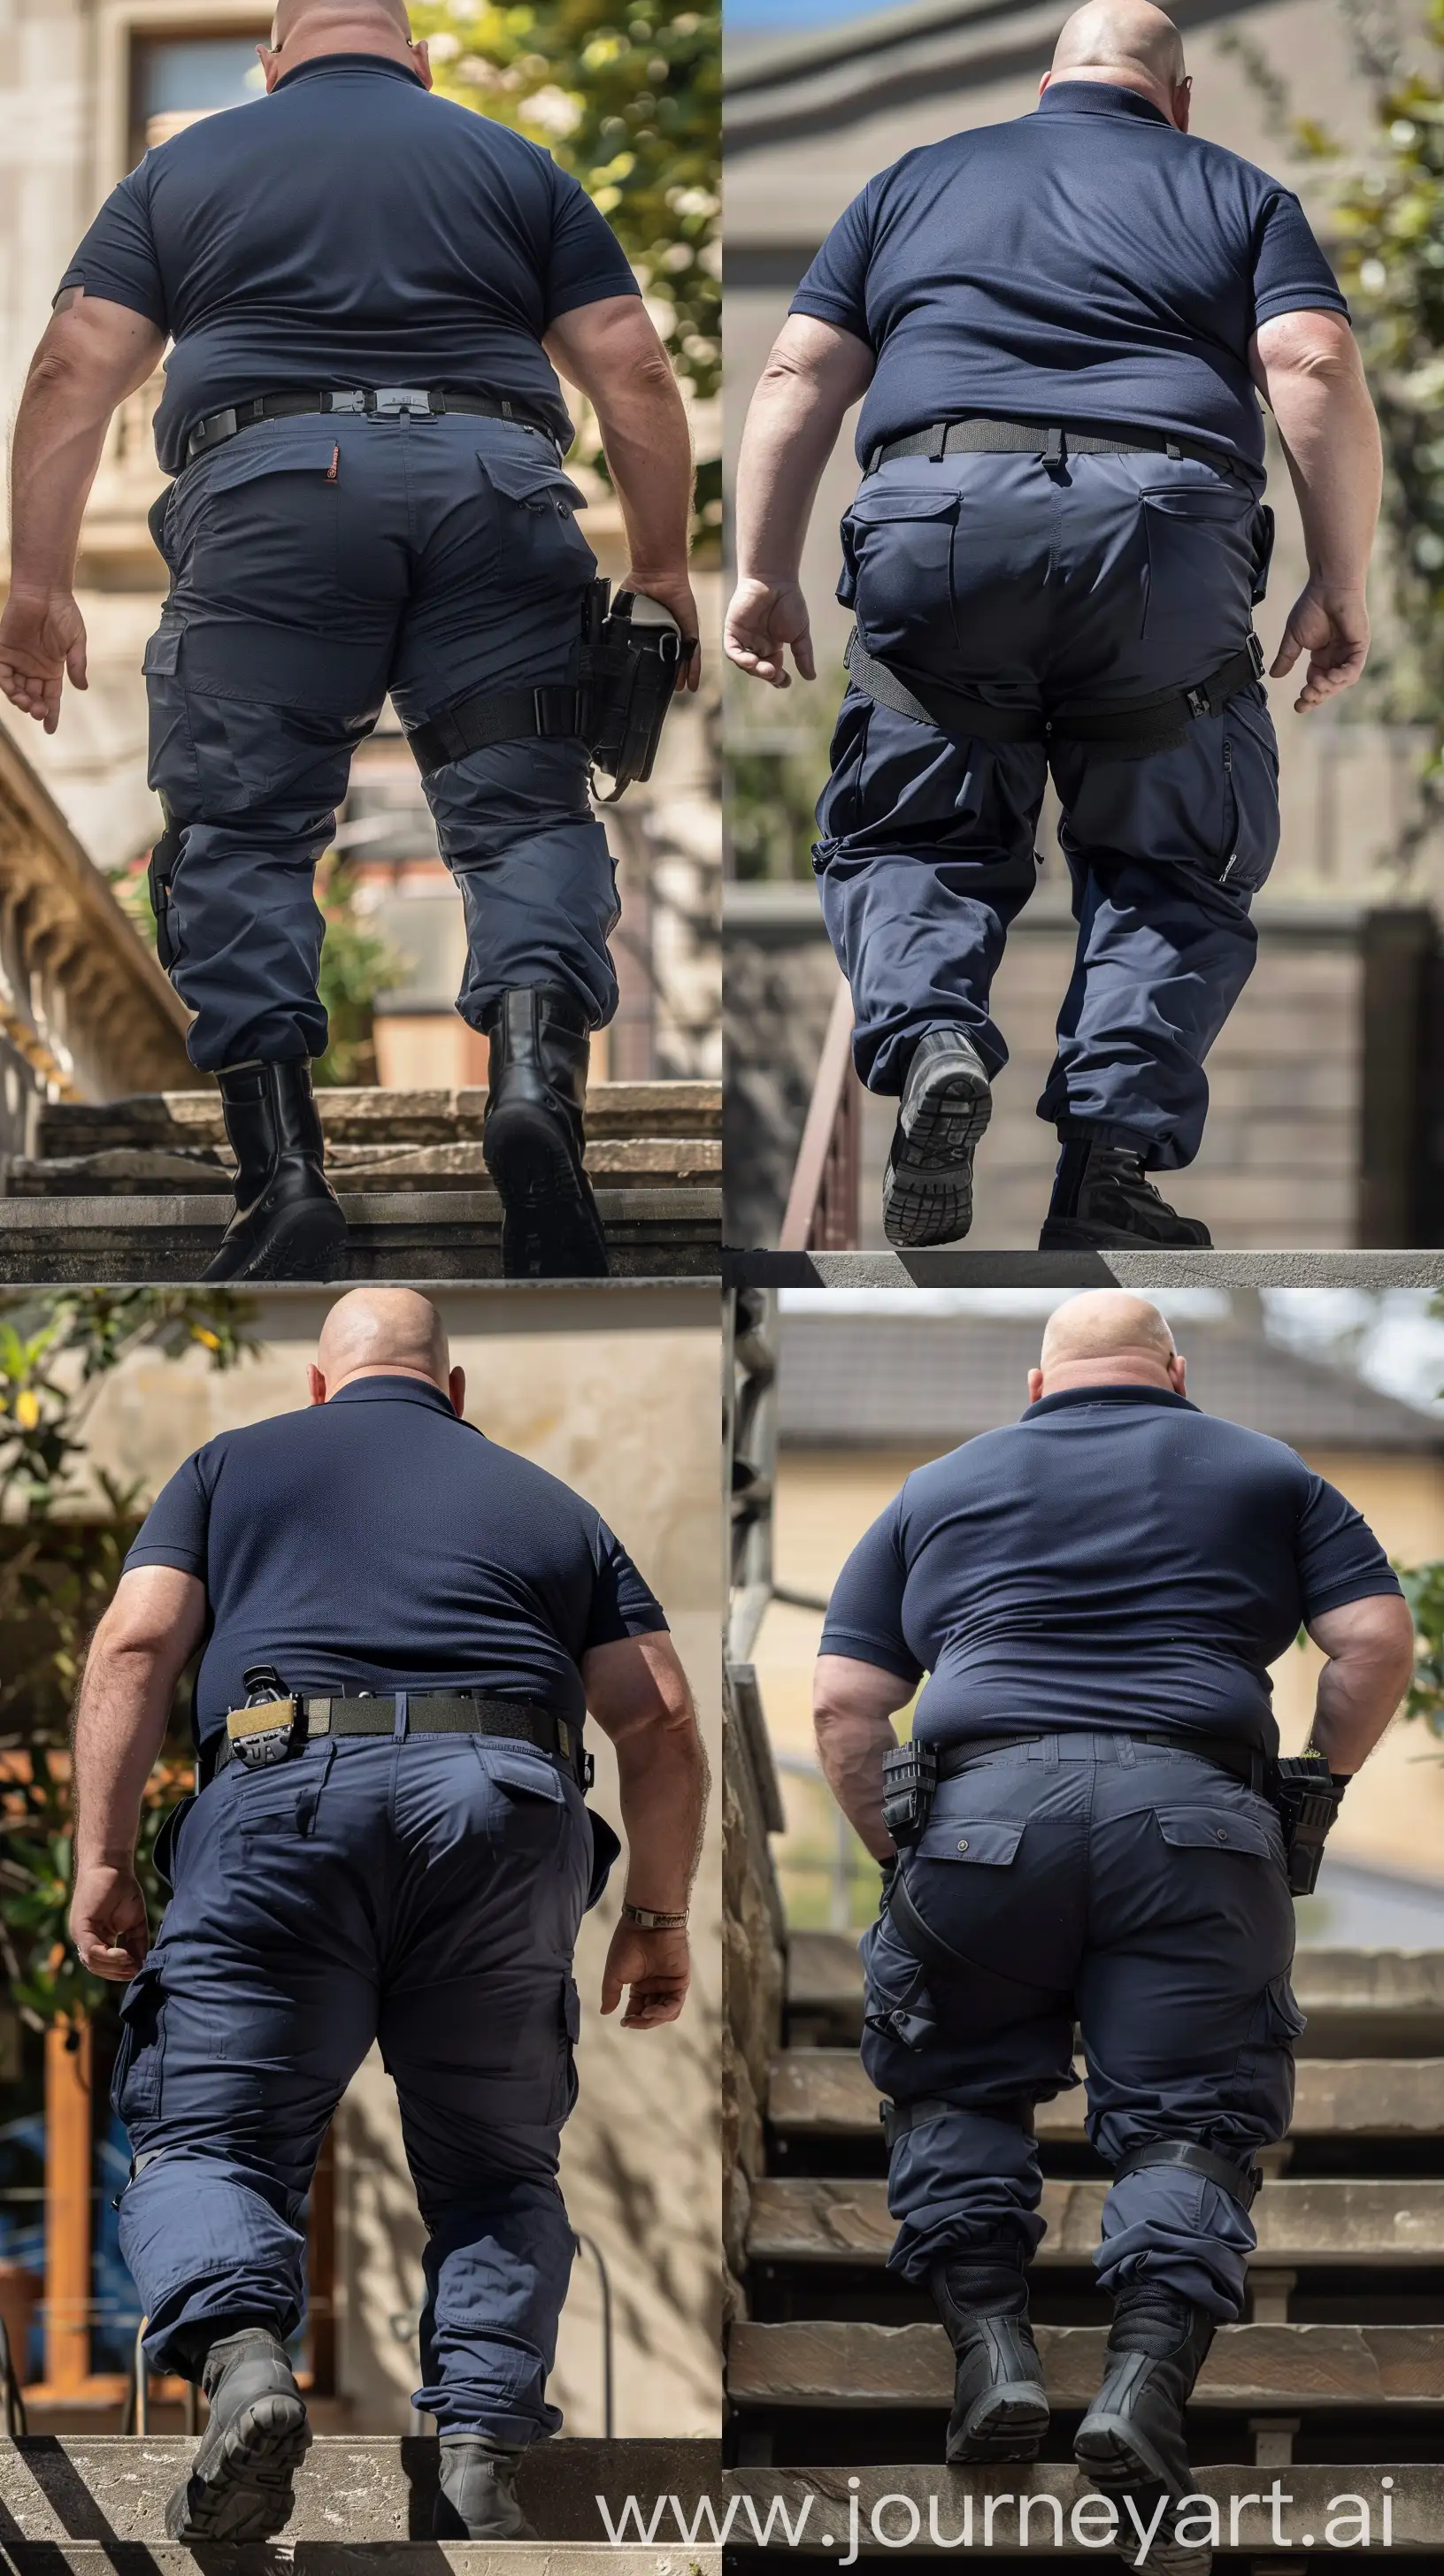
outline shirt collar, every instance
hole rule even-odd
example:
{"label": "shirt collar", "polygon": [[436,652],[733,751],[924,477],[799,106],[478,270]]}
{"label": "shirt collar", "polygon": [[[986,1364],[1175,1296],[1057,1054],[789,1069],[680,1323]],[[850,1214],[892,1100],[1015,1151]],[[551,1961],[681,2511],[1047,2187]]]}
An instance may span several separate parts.
{"label": "shirt collar", "polygon": [[1027,1407],[1020,1419],[1025,1421],[1068,1407],[1088,1405],[1112,1405],[1147,1404],[1197,1413],[1202,1409],[1170,1390],[1133,1384],[1099,1384],[1058,1391]]}
{"label": "shirt collar", "polygon": [[1038,111],[1043,112],[1127,116],[1149,121],[1172,130],[1169,119],[1147,99],[1131,89],[1106,83],[1061,80],[1052,82],[1039,98]]}
{"label": "shirt collar", "polygon": [[276,86],[278,90],[311,74],[323,74],[338,71],[359,71],[401,78],[424,90],[425,85],[411,68],[391,58],[361,53],[339,53],[311,59],[284,73]]}
{"label": "shirt collar", "polygon": [[450,1420],[457,1420],[448,1394],[420,1379],[401,1375],[378,1374],[356,1379],[339,1389],[327,1401],[332,1404],[375,1401],[399,1401],[416,1403],[444,1413]]}

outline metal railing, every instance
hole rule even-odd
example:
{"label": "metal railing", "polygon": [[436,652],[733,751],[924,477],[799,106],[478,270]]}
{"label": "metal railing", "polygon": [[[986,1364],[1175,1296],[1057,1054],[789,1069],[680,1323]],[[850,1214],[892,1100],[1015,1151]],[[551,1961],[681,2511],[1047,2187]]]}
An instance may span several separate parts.
{"label": "metal railing", "polygon": [[848,984],[839,979],[802,1135],[778,1245],[783,1251],[850,1250],[858,1248],[863,1093],[852,1064],[853,1006]]}
{"label": "metal railing", "polygon": [[[150,2386],[143,2345],[149,2319],[141,2319],[132,2350],[131,2363],[119,2430],[122,2436],[147,2437],[150,2432]],[[189,2380],[185,2383],[183,2423],[186,2434],[194,2436],[199,2430],[199,2389]]]}
{"label": "metal railing", "polygon": [[0,2317],[0,2406],[6,2435],[13,2440],[28,2433],[28,2421],[20,2381],[20,2372],[11,2354],[8,2333],[4,2320]]}

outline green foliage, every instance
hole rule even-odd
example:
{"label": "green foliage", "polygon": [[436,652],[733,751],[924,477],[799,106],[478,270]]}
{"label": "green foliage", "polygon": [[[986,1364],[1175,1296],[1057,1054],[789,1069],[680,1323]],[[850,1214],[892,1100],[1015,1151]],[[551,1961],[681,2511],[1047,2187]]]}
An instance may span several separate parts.
{"label": "green foliage", "polygon": [[[108,1989],[80,1967],[67,1938],[72,1825],[68,1739],[69,1717],[89,1638],[113,1594],[139,1520],[137,1489],[101,1477],[101,1515],[81,1518],[86,1422],[100,1387],[131,1352],[150,1347],[174,1358],[200,1348],[214,1369],[231,1369],[254,1347],[251,1304],[230,1291],[137,1289],[15,1296],[0,1300],[0,1956],[18,2009],[37,2027],[61,2015],[93,2013]],[[137,1868],[153,1920],[164,1897],[150,1857],[164,1816],[184,1787],[188,1753],[188,1697],[183,1691],[162,1763],[148,1785]]]}
{"label": "green foliage", "polygon": [[730,671],[724,679],[727,712],[725,789],[728,844],[733,873],[741,881],[810,880],[816,802],[828,775],[830,739],[842,693],[844,674],[824,674],[814,686],[798,683],[780,699],[771,698],[755,684]]}
{"label": "green foliage", "polygon": [[317,865],[315,897],[326,923],[318,989],[329,1018],[329,1042],[325,1053],[312,1065],[315,1085],[374,1085],[377,1075],[373,1014],[378,993],[403,982],[410,963],[356,908],[353,873],[332,853]]}
{"label": "green foliage", "polygon": [[[681,11],[646,0],[533,0],[526,6],[476,7],[471,0],[418,0],[411,13],[415,35],[430,37],[437,90],[527,134],[576,177],[611,224],[660,318],[675,371],[697,400],[710,400],[719,389],[721,348],[720,217],[720,5],[714,0]],[[720,462],[708,457],[699,464],[697,511],[703,532],[721,532]]]}
{"label": "green foliage", "polygon": [[1401,1711],[1406,1720],[1422,1719],[1434,1735],[1444,1737],[1444,1563],[1434,1562],[1414,1568],[1395,1566],[1416,1630],[1416,1655],[1414,1671]]}

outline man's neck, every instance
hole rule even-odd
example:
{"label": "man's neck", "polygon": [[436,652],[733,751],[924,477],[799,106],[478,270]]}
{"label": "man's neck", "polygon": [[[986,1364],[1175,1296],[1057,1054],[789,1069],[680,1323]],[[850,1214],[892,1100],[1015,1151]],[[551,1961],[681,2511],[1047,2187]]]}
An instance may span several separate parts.
{"label": "man's neck", "polygon": [[1042,1397],[1093,1387],[1137,1386],[1170,1393],[1176,1392],[1166,1369],[1121,1355],[1115,1361],[1063,1364],[1046,1372],[1043,1383]]}
{"label": "man's neck", "polygon": [[365,27],[335,27],[313,36],[296,35],[289,39],[279,55],[281,77],[309,62],[339,55],[365,55],[387,60],[414,72],[415,64],[411,49],[400,36],[393,36],[369,22]]}
{"label": "man's neck", "polygon": [[1170,95],[1160,85],[1150,82],[1144,75],[1130,71],[1127,67],[1082,66],[1054,73],[1049,87],[1085,82],[1126,90],[1142,98],[1167,119],[1170,124],[1174,122]]}
{"label": "man's neck", "polygon": [[356,1367],[333,1383],[328,1381],[328,1401],[349,1386],[362,1380],[376,1377],[403,1378],[425,1385],[449,1399],[449,1387],[438,1381],[427,1369],[391,1362]]}

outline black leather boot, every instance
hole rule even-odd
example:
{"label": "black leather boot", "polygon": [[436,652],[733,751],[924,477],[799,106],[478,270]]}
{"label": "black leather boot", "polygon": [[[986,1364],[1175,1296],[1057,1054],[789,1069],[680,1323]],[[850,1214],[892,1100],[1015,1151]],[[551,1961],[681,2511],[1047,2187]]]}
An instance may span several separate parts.
{"label": "black leather boot", "polygon": [[1140,1153],[1090,1138],[1071,1138],[1063,1142],[1049,1211],[1040,1236],[1040,1250],[1127,1248],[1138,1245],[1208,1247],[1212,1241],[1204,1223],[1179,1215],[1147,1180]]}
{"label": "black leather boot", "polygon": [[490,1042],[489,1084],[482,1152],[504,1204],[503,1269],[508,1278],[602,1277],[609,1273],[606,1239],[583,1163],[589,1024],[580,1003],[557,987],[526,987],[506,992],[484,1013],[483,1028]]}
{"label": "black leather boot", "polygon": [[305,1059],[281,1064],[250,1063],[223,1069],[218,1076],[227,1133],[238,1163],[234,1187],[237,1211],[222,1240],[220,1250],[203,1275],[206,1281],[329,1278],[346,1234],[346,1220],[325,1176],[323,1134],[312,1094],[310,1063]]}
{"label": "black leather boot", "polygon": [[950,2465],[974,2461],[1029,2461],[1036,2458],[1049,2425],[1049,2410],[1038,2353],[1028,2316],[1026,2275],[1021,2258],[961,2256],[935,2269],[929,2286],[956,2356],[955,2399],[946,2437],[945,2460]]}
{"label": "black leather boot", "polygon": [[927,1031],[917,1044],[909,1066],[883,1184],[883,1220],[888,1242],[913,1248],[959,1241],[969,1230],[972,1219],[972,1169],[974,1153],[991,1117],[992,1095],[986,1070],[970,1039],[957,1027]]}
{"label": "black leather boot", "polygon": [[293,2507],[293,2476],[311,2441],[305,2407],[282,2344],[271,2327],[259,2325],[240,2329],[209,2347],[200,2379],[210,2405],[209,2421],[187,2478],[170,2497],[165,2514],[166,2535],[173,2541],[247,2541],[268,2539],[283,2530]]}
{"label": "black leather boot", "polygon": [[515,2477],[524,2454],[522,2449],[498,2445],[479,2433],[444,2430],[440,2436],[440,2481],[433,2514],[433,2538],[444,2539],[531,2541],[539,2536],[527,2520],[514,2492]]}
{"label": "black leather boot", "polygon": [[[1214,2336],[1214,2320],[1176,2292],[1146,2281],[1121,2291],[1116,2298],[1102,2388],[1079,2428],[1074,2447],[1078,2464],[1106,2496],[1132,2499],[1145,2531],[1162,2497],[1174,2504],[1194,2491],[1183,2426],[1185,2409]],[[1209,2576],[1210,2549],[1177,2543],[1166,2511],[1143,2564],[1157,2576]],[[1124,2539],[1138,2545],[1129,2516],[1119,2530],[1125,2562],[1132,2565]]]}

